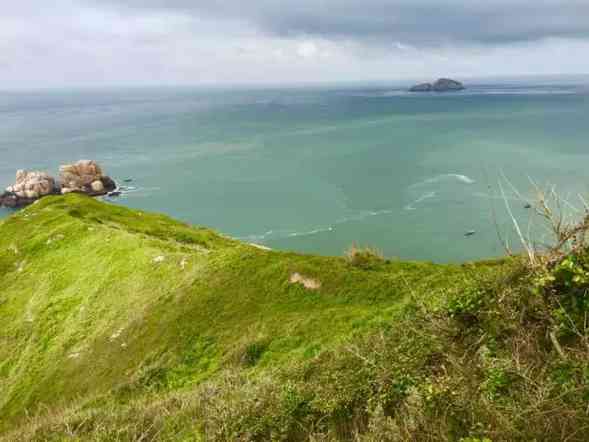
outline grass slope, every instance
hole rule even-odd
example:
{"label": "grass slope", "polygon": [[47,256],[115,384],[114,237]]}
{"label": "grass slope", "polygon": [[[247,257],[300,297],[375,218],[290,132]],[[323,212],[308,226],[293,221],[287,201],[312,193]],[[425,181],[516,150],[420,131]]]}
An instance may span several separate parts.
{"label": "grass slope", "polygon": [[[390,320],[407,299],[408,289],[427,294],[461,279],[463,271],[460,267],[391,262],[372,270],[358,270],[339,258],[325,258],[266,251],[222,237],[207,229],[190,227],[165,217],[109,205],[78,195],[46,198],[4,221],[0,228],[0,408],[4,428],[24,413],[98,395],[134,382],[159,382],[167,388],[182,388],[207,378],[229,361],[249,357],[256,366],[270,366],[290,358],[310,358],[346,337]],[[294,272],[321,281],[320,290],[310,290],[288,281]]]}
{"label": "grass slope", "polygon": [[587,329],[589,264],[575,256],[540,274],[530,271],[518,260],[449,265],[387,261],[363,251],[350,259],[318,257],[264,250],[229,239],[207,229],[191,227],[162,216],[110,205],[79,195],[46,198],[0,223],[0,440],[193,440],[351,440],[362,441],[435,440],[582,440],[588,430],[589,368]]}

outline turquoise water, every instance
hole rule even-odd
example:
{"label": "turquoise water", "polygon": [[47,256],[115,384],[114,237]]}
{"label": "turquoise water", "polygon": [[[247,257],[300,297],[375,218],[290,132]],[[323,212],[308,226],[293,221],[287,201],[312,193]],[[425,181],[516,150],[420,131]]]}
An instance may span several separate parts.
{"label": "turquoise water", "polygon": [[[503,173],[524,194],[531,190],[528,176],[538,182],[554,184],[565,196],[587,193],[589,181],[589,88],[582,84],[473,84],[463,93],[435,95],[408,94],[399,89],[382,87],[315,89],[205,91],[186,89],[157,89],[0,93],[0,186],[11,185],[17,168],[42,169],[56,173],[58,165],[84,158],[97,159],[114,179],[133,178],[132,188],[115,203],[168,214],[191,223],[210,226],[226,234],[279,249],[339,255],[353,242],[379,247],[387,256],[444,262],[469,260],[503,254],[492,213],[496,214],[501,231],[511,231],[503,201],[497,198],[497,183]],[[513,211],[523,219],[528,213],[520,202],[513,201]],[[467,238],[464,234],[472,229],[478,233]]]}

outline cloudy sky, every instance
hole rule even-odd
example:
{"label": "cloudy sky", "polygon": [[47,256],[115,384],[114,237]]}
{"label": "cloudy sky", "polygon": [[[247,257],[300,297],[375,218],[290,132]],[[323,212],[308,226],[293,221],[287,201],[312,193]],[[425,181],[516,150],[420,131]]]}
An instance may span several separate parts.
{"label": "cloudy sky", "polygon": [[50,0],[10,0],[3,5],[0,17],[0,89],[44,87],[167,84],[260,84],[386,80],[419,80],[442,75],[459,77],[572,74],[589,73],[589,0]]}

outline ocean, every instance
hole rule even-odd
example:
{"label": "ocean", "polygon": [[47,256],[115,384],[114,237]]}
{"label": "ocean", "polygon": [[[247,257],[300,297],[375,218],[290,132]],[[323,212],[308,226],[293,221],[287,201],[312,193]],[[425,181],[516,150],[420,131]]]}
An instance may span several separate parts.
{"label": "ocean", "polygon": [[[398,85],[319,87],[248,90],[244,89],[148,88],[73,91],[0,92],[0,187],[12,184],[16,169],[46,170],[56,175],[59,165],[82,159],[96,159],[114,180],[132,179],[123,195],[111,203],[164,213],[190,223],[212,227],[223,234],[277,249],[341,256],[352,243],[375,247],[387,257],[440,262],[460,262],[504,255],[504,248],[498,237],[499,232],[517,249],[517,241],[499,185],[501,181],[512,212],[527,228],[531,211],[517,198],[511,184],[525,197],[533,194],[532,180],[540,186],[554,186],[572,205],[581,207],[579,197],[589,191],[589,81],[472,81],[464,92],[441,94],[410,94]],[[0,208],[0,217],[11,212]]]}

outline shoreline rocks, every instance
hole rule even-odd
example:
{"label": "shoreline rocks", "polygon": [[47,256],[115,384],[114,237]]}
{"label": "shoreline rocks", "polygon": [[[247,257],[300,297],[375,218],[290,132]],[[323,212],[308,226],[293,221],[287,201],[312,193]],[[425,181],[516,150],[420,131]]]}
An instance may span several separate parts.
{"label": "shoreline rocks", "polygon": [[100,166],[95,161],[87,160],[81,160],[74,164],[60,166],[60,173],[61,193],[64,194],[74,192],[79,192],[87,194],[91,196],[97,196],[104,195],[116,189],[116,183],[109,177],[104,175]]}
{"label": "shoreline rocks", "polygon": [[100,196],[116,190],[117,186],[114,180],[104,174],[101,168],[95,161],[87,160],[81,160],[74,164],[60,166],[60,177],[59,182],[45,172],[19,170],[16,174],[15,184],[6,188],[6,192],[0,193],[0,207],[17,208],[26,206],[47,195],[67,194],[73,192],[83,193],[92,196]]}
{"label": "shoreline rocks", "polygon": [[0,195],[0,206],[4,206],[12,208],[25,206],[44,196],[59,193],[59,189],[54,178],[44,172],[36,171],[32,171],[18,170],[16,174],[15,184],[8,187],[4,193]]}
{"label": "shoreline rocks", "polygon": [[460,91],[465,89],[464,85],[458,81],[446,78],[441,78],[432,84],[433,83],[425,83],[419,84],[414,86],[409,89],[410,92],[443,92]]}

